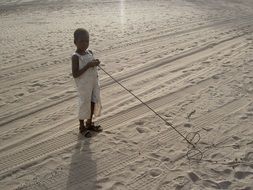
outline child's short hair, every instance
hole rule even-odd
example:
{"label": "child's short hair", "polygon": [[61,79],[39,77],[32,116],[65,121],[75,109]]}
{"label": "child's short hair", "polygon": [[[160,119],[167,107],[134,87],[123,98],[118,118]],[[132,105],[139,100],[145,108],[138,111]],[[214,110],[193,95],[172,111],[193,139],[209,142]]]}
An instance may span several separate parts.
{"label": "child's short hair", "polygon": [[85,35],[89,35],[88,31],[86,29],[82,28],[79,28],[75,30],[74,35],[74,42],[76,42],[76,40],[80,37],[78,36]]}

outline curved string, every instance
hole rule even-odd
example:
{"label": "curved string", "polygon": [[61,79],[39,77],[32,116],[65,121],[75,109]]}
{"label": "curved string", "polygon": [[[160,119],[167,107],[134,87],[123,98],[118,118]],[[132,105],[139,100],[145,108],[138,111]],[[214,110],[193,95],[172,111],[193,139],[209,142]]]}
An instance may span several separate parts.
{"label": "curved string", "polygon": [[189,150],[188,151],[186,155],[188,159],[188,160],[193,161],[201,161],[203,157],[203,155],[202,151],[196,148],[192,148]]}

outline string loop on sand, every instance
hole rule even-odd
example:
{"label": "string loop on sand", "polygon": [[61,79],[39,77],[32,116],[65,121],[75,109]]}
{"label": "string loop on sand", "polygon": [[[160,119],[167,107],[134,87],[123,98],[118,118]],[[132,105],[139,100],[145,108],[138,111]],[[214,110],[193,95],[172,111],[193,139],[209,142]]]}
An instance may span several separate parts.
{"label": "string loop on sand", "polygon": [[203,154],[200,150],[196,148],[196,144],[199,142],[200,138],[200,134],[197,132],[191,132],[186,136],[185,136],[179,131],[170,123],[167,121],[154,110],[147,104],[144,102],[137,96],[124,86],[112,76],[100,66],[97,66],[114,81],[118,84],[124,89],[138,100],[149,109],[162,120],[166,123],[165,124],[169,126],[181,136],[191,147],[189,151],[188,151],[186,155],[189,160],[194,160],[199,161],[203,158]]}
{"label": "string loop on sand", "polygon": [[199,142],[201,137],[200,136],[199,132],[191,132],[186,135],[186,139],[188,139],[188,141],[189,141],[193,144],[195,145]]}
{"label": "string loop on sand", "polygon": [[203,153],[198,149],[196,148],[192,148],[189,150],[188,151],[186,155],[188,159],[188,160],[195,161],[201,161],[203,157]]}

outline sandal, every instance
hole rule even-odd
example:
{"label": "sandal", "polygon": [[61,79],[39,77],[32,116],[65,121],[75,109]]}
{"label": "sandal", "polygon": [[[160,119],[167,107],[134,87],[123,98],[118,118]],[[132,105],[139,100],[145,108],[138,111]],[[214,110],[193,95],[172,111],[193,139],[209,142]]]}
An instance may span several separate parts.
{"label": "sandal", "polygon": [[93,122],[90,124],[86,122],[86,125],[87,129],[95,132],[99,132],[103,131],[103,128],[99,125],[95,125]]}
{"label": "sandal", "polygon": [[87,127],[83,126],[81,127],[80,125],[79,130],[79,132],[87,138],[90,138],[92,136],[91,133]]}

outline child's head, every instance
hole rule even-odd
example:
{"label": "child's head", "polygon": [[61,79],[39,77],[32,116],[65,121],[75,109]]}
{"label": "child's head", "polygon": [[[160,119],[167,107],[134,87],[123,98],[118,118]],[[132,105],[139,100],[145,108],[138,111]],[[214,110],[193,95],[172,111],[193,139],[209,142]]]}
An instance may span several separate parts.
{"label": "child's head", "polygon": [[88,31],[82,28],[79,28],[75,30],[74,35],[74,42],[77,48],[83,51],[84,51],[88,48],[89,44],[89,35]]}

